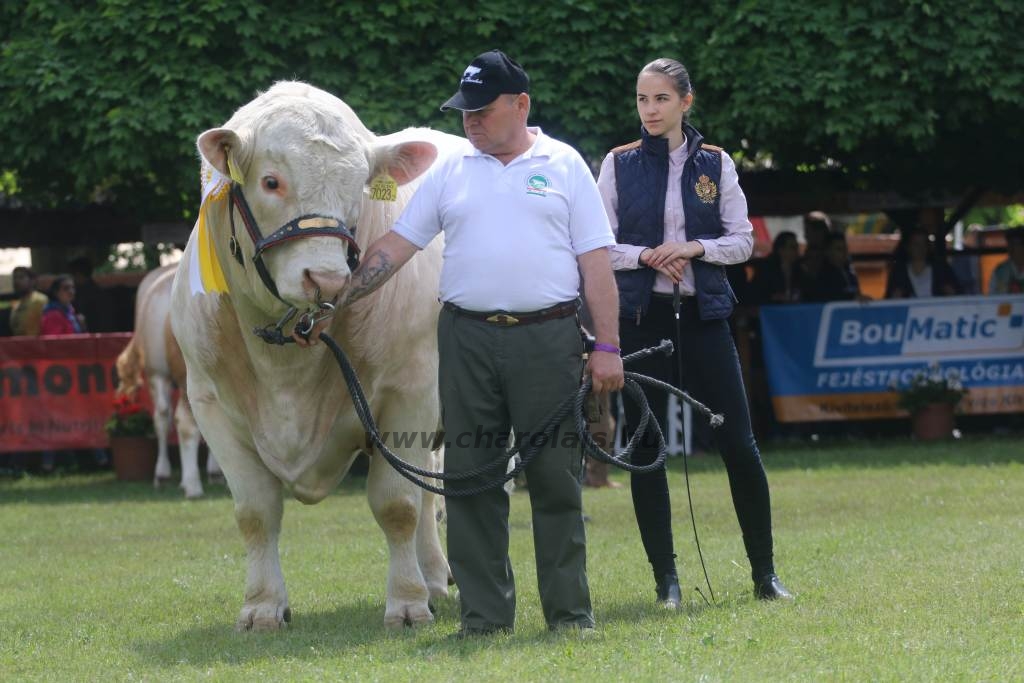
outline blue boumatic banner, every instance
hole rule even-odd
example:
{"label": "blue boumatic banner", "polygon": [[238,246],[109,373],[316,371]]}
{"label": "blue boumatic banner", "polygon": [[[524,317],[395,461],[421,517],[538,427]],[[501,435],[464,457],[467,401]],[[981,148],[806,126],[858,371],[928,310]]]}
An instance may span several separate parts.
{"label": "blue boumatic banner", "polygon": [[906,385],[915,374],[936,363],[945,375],[957,375],[970,392],[961,405],[962,412],[970,414],[1024,412],[1024,295],[931,298],[884,301],[768,306],[761,308],[760,314],[765,361],[776,418],[783,422],[880,418],[906,415],[897,407],[897,395],[891,387]]}

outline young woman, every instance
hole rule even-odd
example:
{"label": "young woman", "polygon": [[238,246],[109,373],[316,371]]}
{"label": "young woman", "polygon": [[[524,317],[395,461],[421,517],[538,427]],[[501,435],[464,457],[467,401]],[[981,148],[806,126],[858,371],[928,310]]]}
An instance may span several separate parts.
{"label": "young woman", "polygon": [[889,299],[942,296],[952,296],[962,293],[961,287],[952,269],[945,260],[938,257],[933,250],[929,234],[924,228],[915,227],[903,232],[892,263],[887,281],[885,298]]}
{"label": "young woman", "polygon": [[83,319],[75,311],[72,305],[75,294],[74,280],[68,275],[57,275],[51,284],[49,291],[50,301],[43,310],[40,328],[40,335],[61,335],[81,333],[85,331]]}
{"label": "young woman", "polygon": [[[736,350],[727,322],[735,301],[723,266],[748,260],[753,246],[752,229],[733,161],[720,148],[703,144],[703,136],[684,120],[695,100],[687,71],[677,60],[658,59],[642,68],[635,85],[642,140],[613,149],[603,161],[598,185],[617,240],[612,256],[620,295],[620,336],[623,355],[658,343],[663,338],[676,340],[672,289],[677,285],[681,295],[681,343],[674,353],[681,354],[684,377],[676,377],[677,358],[651,357],[629,369],[685,387],[696,398],[726,416],[724,425],[717,430],[716,442],[725,464],[758,599],[792,598],[775,573],[768,483],[753,434]],[[676,609],[681,601],[673,544],[670,498],[666,474],[663,470],[631,477],[634,507],[645,551],[654,571],[658,603]],[[655,445],[646,438],[633,456],[636,463],[651,463],[657,455]],[[659,418],[665,414],[666,395],[652,390],[647,397]],[[627,424],[637,425],[639,409],[629,404],[626,413]]]}

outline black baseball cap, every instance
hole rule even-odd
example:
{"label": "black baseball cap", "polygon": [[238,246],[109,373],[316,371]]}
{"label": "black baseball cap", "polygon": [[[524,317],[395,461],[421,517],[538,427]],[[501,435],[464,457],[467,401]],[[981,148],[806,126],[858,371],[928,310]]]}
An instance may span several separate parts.
{"label": "black baseball cap", "polygon": [[458,91],[440,107],[442,112],[452,108],[464,111],[476,111],[484,108],[502,94],[529,93],[529,77],[520,65],[499,50],[491,50],[476,57],[465,70],[461,78]]}

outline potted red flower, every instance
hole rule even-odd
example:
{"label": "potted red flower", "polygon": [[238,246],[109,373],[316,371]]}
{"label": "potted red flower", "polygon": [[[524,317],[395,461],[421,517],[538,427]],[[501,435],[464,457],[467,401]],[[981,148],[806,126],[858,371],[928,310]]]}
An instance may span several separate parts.
{"label": "potted red flower", "polygon": [[118,480],[135,481],[143,481],[153,478],[157,454],[157,448],[152,417],[144,405],[125,395],[115,397],[113,413],[104,426],[109,438],[114,470]]}
{"label": "potted red flower", "polygon": [[913,434],[918,440],[931,440],[949,438],[953,433],[955,425],[955,410],[968,391],[963,385],[958,372],[954,369],[943,371],[938,363],[932,363],[926,368],[914,373],[909,383],[903,386],[892,387],[899,395],[898,405],[911,414]]}

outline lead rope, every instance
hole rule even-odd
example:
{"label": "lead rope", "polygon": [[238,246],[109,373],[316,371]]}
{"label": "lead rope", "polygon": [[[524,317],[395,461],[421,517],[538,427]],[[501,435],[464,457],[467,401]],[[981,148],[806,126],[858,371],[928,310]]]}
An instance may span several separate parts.
{"label": "lead rope", "polygon": [[[695,587],[696,592],[700,595],[709,606],[716,602],[700,544],[693,506],[688,469],[688,461],[689,455],[687,451],[684,438],[683,448],[684,477],[686,488],[689,510],[696,548],[710,596],[710,602],[701,592],[699,587]],[[682,382],[683,373],[680,312],[681,300],[679,284],[673,283],[673,303],[675,326],[676,345],[680,347],[680,352],[675,354],[677,362],[677,373],[678,381]]]}
{"label": "lead rope", "polygon": [[[455,497],[466,497],[499,487],[520,473],[546,444],[552,433],[570,413],[574,415],[577,433],[581,440],[584,452],[591,457],[631,472],[646,473],[664,466],[667,450],[664,436],[640,387],[640,383],[651,385],[677,395],[707,417],[714,428],[721,425],[725,419],[677,388],[649,377],[631,372],[626,373],[624,391],[640,405],[641,415],[640,423],[620,456],[607,453],[594,441],[587,428],[584,403],[592,388],[591,379],[586,377],[577,391],[564,399],[542,424],[539,432],[530,432],[530,439],[518,439],[515,448],[506,450],[499,458],[472,469],[460,472],[441,472],[426,470],[404,461],[387,447],[374,421],[360,381],[343,350],[325,331],[317,337],[330,349],[338,364],[350,392],[356,412],[370,439],[382,455],[402,476],[424,489],[440,495]],[[658,443],[658,457],[649,465],[635,465],[629,460],[639,440],[649,428]],[[463,482],[493,471],[502,472],[489,481],[474,486],[453,488],[435,486],[422,479],[427,478],[448,482]],[[671,354],[674,348],[671,341],[663,340],[659,346],[641,350],[622,358],[625,364],[660,352]],[[506,472],[508,460],[518,455],[516,465]]]}

